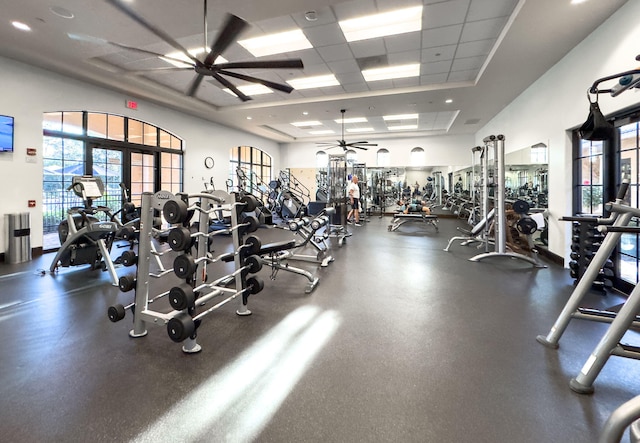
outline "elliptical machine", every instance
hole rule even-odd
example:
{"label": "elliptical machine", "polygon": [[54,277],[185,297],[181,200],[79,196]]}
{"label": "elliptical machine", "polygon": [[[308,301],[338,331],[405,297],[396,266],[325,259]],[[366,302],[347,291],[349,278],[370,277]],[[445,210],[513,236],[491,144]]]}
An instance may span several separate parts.
{"label": "elliptical machine", "polygon": [[[84,207],[71,207],[67,212],[67,218],[60,223],[58,230],[61,246],[50,266],[50,272],[54,272],[60,267],[66,267],[89,264],[92,270],[99,269],[109,272],[114,286],[118,286],[118,279],[113,262],[110,256],[110,252],[113,241],[119,228],[118,223],[114,222],[110,208],[103,206],[93,207],[93,200],[100,198],[104,195],[104,186],[102,181],[99,177],[87,176],[73,176],[72,183],[66,191],[72,191],[83,200]],[[102,221],[96,216],[100,213],[104,213],[109,221]]]}

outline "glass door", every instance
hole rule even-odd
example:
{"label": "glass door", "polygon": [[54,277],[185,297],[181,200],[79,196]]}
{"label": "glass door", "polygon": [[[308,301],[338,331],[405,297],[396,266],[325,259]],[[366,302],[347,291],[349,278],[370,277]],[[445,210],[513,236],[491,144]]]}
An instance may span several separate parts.
{"label": "glass door", "polygon": [[130,181],[130,187],[131,201],[138,207],[141,203],[141,196],[143,192],[155,192],[155,157],[153,153],[131,152],[131,165],[130,172],[131,176]]}
{"label": "glass door", "polygon": [[92,175],[101,179],[105,189],[103,198],[96,202],[95,204],[109,207],[114,212],[118,211],[123,205],[122,192],[120,184],[125,183],[123,162],[124,156],[123,151],[111,148],[95,147],[92,150]]}

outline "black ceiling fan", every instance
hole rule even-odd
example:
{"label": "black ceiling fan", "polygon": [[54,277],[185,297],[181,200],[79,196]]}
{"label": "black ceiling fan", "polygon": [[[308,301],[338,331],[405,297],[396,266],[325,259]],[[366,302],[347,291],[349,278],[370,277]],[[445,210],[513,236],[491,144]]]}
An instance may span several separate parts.
{"label": "black ceiling fan", "polygon": [[[249,25],[246,21],[229,13],[221,30],[211,44],[209,52],[203,60],[192,55],[183,46],[161,29],[152,24],[127,5],[123,0],[105,0],[108,2],[188,58],[188,61],[173,58],[157,53],[117,43],[105,41],[107,43],[122,48],[160,57],[172,61],[181,63],[184,67],[172,67],[129,72],[136,74],[157,71],[176,71],[193,70],[197,74],[186,92],[187,96],[194,96],[204,77],[209,76],[234,93],[241,100],[246,102],[252,98],[243,93],[225,77],[231,77],[253,83],[260,84],[272,89],[288,93],[294,89],[290,86],[231,71],[233,69],[299,69],[303,68],[302,60],[298,59],[220,63],[216,64],[215,61],[237,38]],[[207,45],[207,0],[204,0],[204,30],[205,48]]]}
{"label": "black ceiling fan", "polygon": [[353,148],[364,150],[369,149],[366,147],[370,147],[379,146],[376,144],[370,143],[367,141],[349,142],[349,143],[344,140],[344,115],[346,111],[345,109],[341,109],[340,111],[342,115],[342,124],[341,122],[342,129],[341,136],[341,140],[336,140],[336,142],[318,142],[317,145],[326,149],[330,149],[340,147],[346,152],[348,149]]}

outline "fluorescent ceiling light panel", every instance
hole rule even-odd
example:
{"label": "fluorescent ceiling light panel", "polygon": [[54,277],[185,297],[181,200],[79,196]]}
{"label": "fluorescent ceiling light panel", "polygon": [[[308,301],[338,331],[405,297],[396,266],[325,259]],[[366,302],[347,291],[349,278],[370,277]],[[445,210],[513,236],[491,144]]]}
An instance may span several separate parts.
{"label": "fluorescent ceiling light panel", "polygon": [[339,119],[333,120],[337,123],[341,123],[343,122],[347,124],[354,123],[364,123],[369,121],[364,117],[356,117],[354,118],[347,118],[343,120]]}
{"label": "fluorescent ceiling light panel", "polygon": [[[274,93],[271,89],[263,85],[259,84],[253,84],[247,85],[237,87],[240,91],[246,95],[251,96]],[[235,96],[236,94],[229,89],[224,87],[223,91]]]}
{"label": "fluorescent ceiling light panel", "polygon": [[300,127],[317,126],[321,126],[322,124],[321,122],[317,121],[303,121],[299,122],[295,122],[291,123],[293,126]]}
{"label": "fluorescent ceiling light panel", "polygon": [[387,129],[390,130],[413,130],[418,128],[418,125],[398,125],[396,126],[388,126]]}
{"label": "fluorescent ceiling light panel", "polygon": [[346,129],[346,132],[351,133],[371,132],[372,132],[375,130],[371,127],[364,127],[362,128],[358,128]]}
{"label": "fluorescent ceiling light panel", "polygon": [[363,76],[367,82],[400,78],[415,77],[420,76],[420,64],[406,64],[408,65],[393,66],[384,68],[380,68],[365,70],[361,71]]}
{"label": "fluorescent ceiling light panel", "polygon": [[414,119],[418,119],[418,115],[417,113],[415,114],[409,114],[393,115],[383,116],[383,120],[386,121],[396,121]]}
{"label": "fluorescent ceiling light panel", "polygon": [[378,14],[341,21],[340,20],[339,24],[347,41],[350,42],[411,32],[420,31],[422,27],[421,21],[422,17],[422,6],[416,6]]}
{"label": "fluorescent ceiling light panel", "polygon": [[309,131],[310,134],[315,135],[325,135],[332,134],[336,133],[332,130],[317,130],[313,131]]}
{"label": "fluorescent ceiling light panel", "polygon": [[[179,68],[192,66],[193,62],[183,53],[179,51],[165,54],[166,57],[170,57],[171,59],[162,58],[161,59]],[[196,48],[188,49],[189,54],[195,57],[201,54],[208,52],[208,49],[200,47],[202,48]],[[214,64],[225,63],[229,62],[223,57],[218,56],[214,62]],[[185,63],[183,64],[172,59],[185,60]]]}
{"label": "fluorescent ceiling light panel", "polygon": [[299,28],[295,30],[289,31],[238,41],[238,43],[242,46],[254,56],[258,57],[312,48],[313,47],[304,34]]}
{"label": "fluorescent ceiling light panel", "polygon": [[325,75],[310,77],[288,80],[287,83],[295,89],[299,90],[306,89],[318,88],[322,87],[335,86],[340,84],[332,73],[328,75]]}
{"label": "fluorescent ceiling light panel", "polygon": [[30,26],[24,23],[17,21],[12,21],[11,24],[17,29],[23,31],[31,31],[31,30]]}

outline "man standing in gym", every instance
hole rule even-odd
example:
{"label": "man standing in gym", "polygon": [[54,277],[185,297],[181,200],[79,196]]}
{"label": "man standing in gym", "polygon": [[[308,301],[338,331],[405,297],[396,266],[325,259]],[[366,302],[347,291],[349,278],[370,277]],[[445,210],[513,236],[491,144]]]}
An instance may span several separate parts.
{"label": "man standing in gym", "polygon": [[351,180],[351,181],[347,187],[347,191],[351,207],[351,213],[346,217],[349,221],[352,214],[355,219],[355,226],[361,226],[360,221],[359,201],[360,197],[360,192],[358,184],[358,177],[354,175]]}

